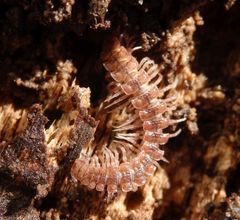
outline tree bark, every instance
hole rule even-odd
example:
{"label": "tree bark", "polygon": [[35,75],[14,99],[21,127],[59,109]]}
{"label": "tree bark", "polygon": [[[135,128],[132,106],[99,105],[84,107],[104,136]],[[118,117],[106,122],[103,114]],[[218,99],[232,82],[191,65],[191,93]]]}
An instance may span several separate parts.
{"label": "tree bark", "polygon": [[[240,164],[240,50],[239,2],[232,0],[221,1],[159,0],[136,0],[122,1],[100,0],[83,1],[65,0],[27,1],[1,0],[0,5],[0,65],[0,219],[138,219],[142,220],[161,219],[240,219],[240,180],[239,176]],[[135,192],[121,193],[109,201],[106,194],[91,190],[79,184],[71,175],[72,165],[83,149],[91,145],[94,139],[107,122],[105,114],[95,117],[98,108],[112,91],[108,88],[109,74],[104,68],[101,55],[110,42],[106,39],[114,35],[119,38],[124,46],[129,49],[140,45],[142,49],[132,52],[138,61],[145,57],[150,57],[159,67],[164,83],[170,83],[177,78],[177,87],[173,90],[179,96],[179,105],[174,117],[185,116],[187,121],[178,125],[182,130],[181,134],[168,142],[163,148],[168,163],[162,162],[153,177],[148,178],[147,183]]]}

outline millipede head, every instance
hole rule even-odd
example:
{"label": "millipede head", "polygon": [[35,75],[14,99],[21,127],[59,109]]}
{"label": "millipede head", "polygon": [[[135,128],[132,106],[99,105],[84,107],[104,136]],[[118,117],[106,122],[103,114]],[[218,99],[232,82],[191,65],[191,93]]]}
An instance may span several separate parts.
{"label": "millipede head", "polygon": [[110,59],[112,55],[112,52],[118,50],[121,46],[119,39],[115,36],[111,36],[109,37],[104,41],[106,42],[105,45],[104,49],[101,55],[103,62],[105,62],[105,61]]}

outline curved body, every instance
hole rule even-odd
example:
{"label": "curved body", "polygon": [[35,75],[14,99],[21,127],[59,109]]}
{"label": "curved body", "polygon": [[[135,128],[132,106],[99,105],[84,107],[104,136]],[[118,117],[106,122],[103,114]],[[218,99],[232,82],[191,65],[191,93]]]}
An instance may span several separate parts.
{"label": "curved body", "polygon": [[[171,119],[170,114],[166,114],[176,108],[176,96],[165,97],[165,93],[175,87],[175,83],[169,85],[161,88],[160,84],[162,80],[162,76],[159,72],[158,67],[153,61],[148,58],[144,58],[140,63],[132,56],[131,51],[120,45],[119,39],[113,38],[110,47],[102,53],[102,58],[104,67],[110,74],[113,80],[115,87],[114,94],[107,99],[110,104],[105,108],[121,108],[121,102],[126,103],[133,108],[136,116],[132,120],[130,119],[123,125],[118,126],[117,131],[124,131],[125,133],[117,136],[124,137],[127,143],[121,142],[122,147],[111,149],[105,149],[100,157],[96,156],[89,158],[80,158],[76,160],[72,168],[72,174],[81,184],[86,186],[91,189],[95,189],[102,192],[106,189],[110,196],[120,190],[124,192],[134,191],[140,186],[144,185],[148,176],[153,175],[158,165],[157,161],[161,160],[165,160],[164,155],[164,151],[160,150],[158,146],[166,144],[169,138],[177,136],[180,132],[180,129],[174,133],[165,133],[163,130],[186,119]],[[129,142],[132,147],[134,138],[134,134],[127,132],[130,129],[140,128],[142,131],[142,140],[134,157],[129,162],[127,159],[126,147]],[[121,162],[119,159],[119,151],[121,155]]]}

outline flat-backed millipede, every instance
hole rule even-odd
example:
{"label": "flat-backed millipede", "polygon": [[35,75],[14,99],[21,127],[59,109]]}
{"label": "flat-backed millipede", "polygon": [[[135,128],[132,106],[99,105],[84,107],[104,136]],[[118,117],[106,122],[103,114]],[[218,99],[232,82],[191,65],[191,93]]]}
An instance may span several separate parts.
{"label": "flat-backed millipede", "polygon": [[[178,135],[181,132],[178,130],[173,133],[167,133],[163,130],[186,119],[171,119],[171,113],[177,108],[177,96],[169,92],[176,87],[176,81],[166,86],[161,86],[163,77],[159,72],[158,66],[149,58],[144,58],[139,62],[132,54],[132,50],[126,48],[122,46],[117,38],[113,37],[108,43],[110,46],[102,54],[103,65],[110,74],[113,80],[109,85],[109,95],[103,103],[99,111],[99,115],[103,113],[110,116],[106,119],[113,122],[110,125],[110,135],[103,133],[95,142],[91,148],[83,149],[80,156],[74,163],[71,170],[71,175],[81,183],[91,189],[95,189],[99,191],[107,190],[108,195],[112,195],[118,192],[119,190],[124,192],[135,191],[140,186],[144,185],[148,176],[153,175],[158,165],[157,161],[164,160],[164,151],[160,150],[159,146],[167,143],[169,139]],[[113,117],[115,111],[121,115],[120,119]],[[104,132],[109,131],[106,128]]]}

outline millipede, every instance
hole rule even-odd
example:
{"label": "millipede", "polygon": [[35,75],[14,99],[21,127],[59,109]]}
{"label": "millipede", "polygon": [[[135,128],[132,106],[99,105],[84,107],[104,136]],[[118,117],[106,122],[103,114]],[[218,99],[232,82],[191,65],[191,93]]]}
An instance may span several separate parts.
{"label": "millipede", "polygon": [[177,109],[177,101],[178,97],[176,93],[170,92],[177,86],[177,79],[166,86],[163,85],[163,76],[160,72],[158,66],[154,61],[147,57],[144,58],[139,62],[132,54],[135,48],[131,49],[122,46],[120,40],[116,37],[112,36],[108,43],[109,46],[103,51],[101,56],[103,64],[111,79],[108,86],[109,94],[98,110],[96,118],[105,116],[105,120],[100,120],[98,130],[102,123],[105,127],[101,133],[100,131],[91,144],[82,150],[80,156],[74,163],[71,170],[72,177],[91,190],[106,191],[110,197],[120,191],[125,192],[136,191],[139,187],[144,185],[148,177],[153,175],[159,165],[158,161],[162,160],[167,161],[164,156],[164,151],[160,149],[160,145],[165,145],[169,139],[176,136],[180,133],[179,129],[169,133],[169,128],[185,120],[185,118],[172,118],[172,112]]}

